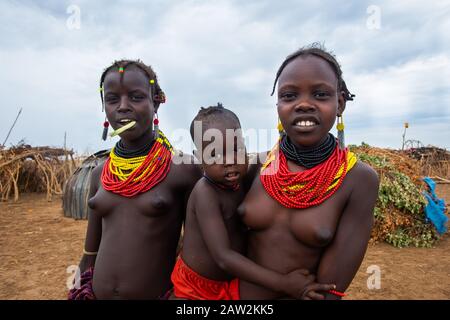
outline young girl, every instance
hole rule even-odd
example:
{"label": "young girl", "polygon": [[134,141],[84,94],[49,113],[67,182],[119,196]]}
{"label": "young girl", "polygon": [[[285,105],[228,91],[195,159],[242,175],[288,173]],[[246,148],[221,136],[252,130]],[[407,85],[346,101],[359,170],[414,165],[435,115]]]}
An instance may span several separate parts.
{"label": "young girl", "polygon": [[246,155],[238,117],[232,112],[220,105],[200,110],[191,125],[191,134],[195,142],[194,134],[195,120],[200,122],[202,129],[202,137],[210,136],[204,133],[209,131],[214,138],[216,148],[212,148],[211,157],[208,152],[209,142],[204,140],[197,146],[196,157],[202,160],[204,173],[203,178],[198,181],[189,198],[187,209],[182,253],[178,259],[171,278],[174,285],[173,297],[184,299],[235,300],[240,299],[239,286],[239,279],[244,279],[267,288],[280,294],[300,298],[310,295],[313,298],[317,297],[313,290],[330,290],[333,285],[320,285],[313,282],[314,277],[305,270],[296,270],[280,273],[261,267],[244,256],[246,246],[245,229],[236,213],[236,209],[243,199],[247,190],[242,184],[247,171]]}
{"label": "young girl", "polygon": [[[246,225],[250,228],[248,254],[257,264],[281,273],[286,273],[299,268],[304,268],[316,275],[317,282],[336,284],[337,290],[324,293],[326,298],[340,298],[351,282],[360,265],[366,250],[373,221],[373,212],[379,184],[376,172],[369,166],[356,160],[355,156],[343,146],[343,139],[339,142],[329,132],[338,117],[338,135],[343,137],[343,124],[341,120],[347,100],[354,98],[347,89],[340,67],[334,56],[316,45],[299,50],[288,56],[279,69],[274,84],[278,81],[278,113],[284,132],[280,140],[269,154],[239,210]],[[280,297],[280,293],[246,281],[241,281],[241,296],[254,299],[272,299]]]}
{"label": "young girl", "polygon": [[[187,196],[199,177],[199,171],[195,165],[176,165],[171,161],[174,152],[170,143],[158,127],[157,112],[160,104],[166,101],[153,69],[140,61],[121,60],[117,61],[105,70],[101,77],[100,90],[102,100],[108,121],[104,128],[109,124],[120,133],[120,139],[110,153],[110,157],[93,171],[88,205],[90,209],[84,254],[80,263],[81,275],[81,288],[71,290],[68,299],[155,299],[161,296],[171,288],[170,273],[174,266],[177,245],[186,207]],[[187,164],[194,161],[182,161]]]}

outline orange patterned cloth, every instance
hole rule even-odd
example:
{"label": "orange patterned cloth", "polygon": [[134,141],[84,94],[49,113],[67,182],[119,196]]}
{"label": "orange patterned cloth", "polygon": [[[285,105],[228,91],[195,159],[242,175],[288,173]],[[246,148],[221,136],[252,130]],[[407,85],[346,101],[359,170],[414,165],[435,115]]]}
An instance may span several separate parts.
{"label": "orange patterned cloth", "polygon": [[234,279],[230,281],[220,281],[208,279],[200,275],[185,264],[181,257],[178,258],[171,276],[171,279],[174,286],[174,295],[178,298],[183,298],[191,300],[240,300],[239,291],[239,279]]}

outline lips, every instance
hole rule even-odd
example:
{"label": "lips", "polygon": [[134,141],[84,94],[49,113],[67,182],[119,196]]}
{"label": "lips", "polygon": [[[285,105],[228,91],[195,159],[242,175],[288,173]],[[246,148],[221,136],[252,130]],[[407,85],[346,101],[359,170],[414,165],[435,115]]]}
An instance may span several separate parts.
{"label": "lips", "polygon": [[115,121],[118,126],[120,126],[120,127],[125,125],[131,122],[132,121],[136,121],[135,119],[127,118],[121,118],[123,119],[118,119]]}
{"label": "lips", "polygon": [[292,126],[297,130],[301,132],[308,132],[314,130],[320,123],[319,119],[317,117],[309,115],[310,116],[302,116],[296,117],[292,123]]}
{"label": "lips", "polygon": [[233,172],[227,172],[224,177],[226,181],[232,183],[238,181],[240,177],[240,173],[236,171],[231,171]]}

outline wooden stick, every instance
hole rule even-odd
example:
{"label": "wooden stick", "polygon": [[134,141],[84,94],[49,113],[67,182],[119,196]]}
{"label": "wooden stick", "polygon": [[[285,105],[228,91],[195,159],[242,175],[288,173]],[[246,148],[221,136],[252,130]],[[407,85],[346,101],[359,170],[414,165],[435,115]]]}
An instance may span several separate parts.
{"label": "wooden stick", "polygon": [[443,177],[436,176],[432,176],[434,177],[430,177],[435,180],[440,180],[435,182],[437,183],[450,183],[450,180],[442,178]]}
{"label": "wooden stick", "polygon": [[20,108],[20,109],[13,124],[10,129],[2,145],[3,146],[5,146],[6,141],[7,143],[7,139],[8,139],[10,134],[18,119],[22,111],[22,108]]}

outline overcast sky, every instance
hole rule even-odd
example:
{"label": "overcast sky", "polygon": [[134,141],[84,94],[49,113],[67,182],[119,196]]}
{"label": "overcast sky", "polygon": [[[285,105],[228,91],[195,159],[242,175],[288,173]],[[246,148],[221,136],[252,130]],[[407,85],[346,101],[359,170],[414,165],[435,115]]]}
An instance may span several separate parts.
{"label": "overcast sky", "polygon": [[[102,124],[104,120],[98,89],[100,76],[104,68],[119,58],[141,59],[153,67],[168,98],[168,102],[160,107],[160,126],[169,137],[188,127],[199,108],[221,102],[239,116],[243,129],[271,129],[276,127],[276,99],[270,95],[275,73],[286,56],[300,47],[318,41],[334,52],[341,64],[348,87],[356,96],[355,101],[348,103],[344,116],[347,143],[359,144],[363,141],[375,146],[401,148],[404,121],[410,122],[405,138],[450,149],[450,1],[313,1],[219,1],[55,1],[0,1],[0,92],[1,96],[0,145],[4,140],[19,109],[23,111],[6,145],[15,144],[23,138],[30,145],[62,146],[67,131],[67,145],[80,153],[89,153],[112,146],[117,138],[101,141]],[[174,138],[176,147],[186,150],[187,146]]]}

